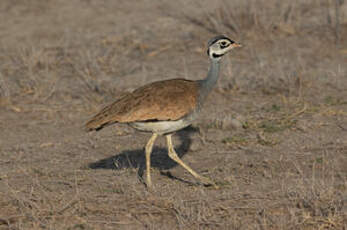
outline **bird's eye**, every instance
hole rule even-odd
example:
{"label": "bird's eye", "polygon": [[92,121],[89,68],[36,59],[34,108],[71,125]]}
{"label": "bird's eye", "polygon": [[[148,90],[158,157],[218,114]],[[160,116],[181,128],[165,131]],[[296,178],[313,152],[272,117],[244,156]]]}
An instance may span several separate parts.
{"label": "bird's eye", "polygon": [[220,43],[221,48],[223,48],[227,46],[227,42],[223,41]]}

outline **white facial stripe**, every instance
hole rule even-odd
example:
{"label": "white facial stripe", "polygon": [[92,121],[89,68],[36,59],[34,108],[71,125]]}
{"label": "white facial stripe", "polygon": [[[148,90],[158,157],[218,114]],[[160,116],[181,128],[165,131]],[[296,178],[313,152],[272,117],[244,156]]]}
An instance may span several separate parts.
{"label": "white facial stripe", "polygon": [[215,40],[210,43],[209,44],[208,55],[212,58],[216,58],[218,59],[235,47],[233,46],[234,42],[233,41],[229,39],[224,37],[220,37],[220,38]]}

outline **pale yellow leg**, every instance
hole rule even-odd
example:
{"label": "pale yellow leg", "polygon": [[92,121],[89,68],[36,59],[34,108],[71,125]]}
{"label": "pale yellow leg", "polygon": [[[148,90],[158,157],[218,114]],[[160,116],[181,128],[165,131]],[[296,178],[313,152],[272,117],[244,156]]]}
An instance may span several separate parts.
{"label": "pale yellow leg", "polygon": [[200,180],[203,184],[207,185],[211,185],[215,187],[215,188],[219,188],[218,187],[213,181],[208,178],[202,176],[197,173],[181,160],[174,149],[172,142],[172,135],[170,134],[168,135],[166,135],[168,148],[168,153],[169,157],[180,165],[193,175],[196,178]]}
{"label": "pale yellow leg", "polygon": [[158,135],[159,134],[154,133],[147,143],[145,148],[146,162],[146,173],[147,185],[148,187],[152,187],[151,177],[150,173],[151,165],[150,161],[150,157],[153,147],[153,145]]}

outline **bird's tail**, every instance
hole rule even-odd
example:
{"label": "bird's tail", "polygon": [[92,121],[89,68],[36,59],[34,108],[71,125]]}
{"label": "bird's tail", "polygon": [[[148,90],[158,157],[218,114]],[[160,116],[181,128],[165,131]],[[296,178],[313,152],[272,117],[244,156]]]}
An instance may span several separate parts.
{"label": "bird's tail", "polygon": [[121,122],[118,115],[119,109],[117,105],[118,101],[130,94],[126,94],[118,100],[111,104],[105,107],[85,124],[85,130],[88,131],[93,131],[93,130],[97,131],[105,127],[106,126],[119,122]]}
{"label": "bird's tail", "polygon": [[86,123],[84,127],[85,131],[97,131],[113,123],[108,117],[105,117],[103,113],[100,113],[96,115]]}

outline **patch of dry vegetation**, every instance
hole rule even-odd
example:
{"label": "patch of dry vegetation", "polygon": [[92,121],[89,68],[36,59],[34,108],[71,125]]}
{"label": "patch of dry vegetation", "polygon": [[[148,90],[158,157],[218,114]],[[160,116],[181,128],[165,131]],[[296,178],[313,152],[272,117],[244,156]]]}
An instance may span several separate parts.
{"label": "patch of dry vegetation", "polygon": [[[8,1],[0,2],[0,24],[2,40],[0,47],[0,135],[0,229],[164,229],[220,229],[347,229],[347,174],[346,167],[347,93],[346,41],[342,38],[347,37],[346,4],[338,0],[279,1],[269,0],[178,2],[173,5],[170,1],[155,2],[99,1]],[[195,79],[202,78],[206,72],[205,40],[218,33],[223,33],[242,43],[244,47],[226,58],[220,81],[202,115],[197,134],[176,140],[181,146],[179,151],[192,166],[215,180],[222,189],[216,190],[196,185],[191,177],[165,157],[166,151],[160,141],[153,155],[155,189],[151,192],[146,190],[139,177],[143,161],[142,147],[146,138],[124,127],[91,135],[82,134],[79,130],[86,118],[106,102],[111,101],[125,91],[155,80],[180,77]]]}

